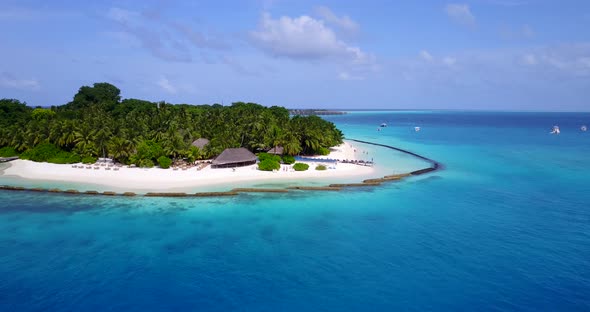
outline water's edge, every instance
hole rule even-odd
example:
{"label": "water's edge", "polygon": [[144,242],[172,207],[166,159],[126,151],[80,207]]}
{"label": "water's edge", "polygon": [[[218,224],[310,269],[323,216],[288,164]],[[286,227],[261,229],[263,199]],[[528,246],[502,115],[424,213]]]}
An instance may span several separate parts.
{"label": "water's edge", "polygon": [[[405,173],[389,175],[370,179],[366,179],[357,183],[339,183],[329,184],[325,186],[288,186],[281,188],[261,188],[257,187],[241,188],[234,188],[227,191],[205,192],[188,193],[182,192],[147,192],[142,196],[153,197],[216,197],[235,196],[241,193],[284,193],[295,190],[298,191],[339,191],[344,188],[357,187],[371,187],[380,186],[383,182],[397,181],[410,176],[417,176],[443,169],[443,165],[434,160],[404,149],[388,145],[360,140],[347,138],[348,140],[360,143],[386,148],[407,154],[430,163],[430,167],[420,169]],[[91,190],[82,192],[75,189],[70,189],[64,190],[57,188],[46,189],[44,188],[29,188],[18,186],[4,185],[0,185],[0,190],[66,194],[75,195],[90,195],[94,196],[98,195],[109,196],[139,196],[134,192],[116,192],[108,191],[100,192]]]}

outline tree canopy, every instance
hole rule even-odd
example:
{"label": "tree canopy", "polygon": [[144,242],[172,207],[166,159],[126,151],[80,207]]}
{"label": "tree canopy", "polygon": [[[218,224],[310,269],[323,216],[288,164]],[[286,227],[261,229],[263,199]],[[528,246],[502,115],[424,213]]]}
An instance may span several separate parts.
{"label": "tree canopy", "polygon": [[[107,83],[95,83],[94,85],[81,87],[70,103],[49,108],[33,108],[15,99],[0,99],[0,148],[9,147],[21,154],[42,144],[50,144],[62,151],[85,158],[92,157],[111,157],[123,163],[155,163],[162,156],[174,159],[185,158],[191,160],[212,158],[227,148],[243,147],[255,152],[263,151],[281,145],[286,155],[323,153],[327,148],[342,143],[343,134],[334,124],[316,116],[290,116],[288,110],[279,106],[266,107],[256,103],[236,102],[230,106],[174,104],[133,99],[121,99],[119,88]],[[211,142],[202,149],[190,145],[196,138],[207,138]]]}

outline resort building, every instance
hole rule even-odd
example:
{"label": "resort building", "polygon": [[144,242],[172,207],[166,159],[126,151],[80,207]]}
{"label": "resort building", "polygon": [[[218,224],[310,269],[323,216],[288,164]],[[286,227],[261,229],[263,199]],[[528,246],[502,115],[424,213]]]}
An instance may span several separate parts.
{"label": "resort building", "polygon": [[257,160],[257,156],[245,148],[227,148],[218,156],[212,161],[211,168],[227,168],[245,166],[256,164]]}
{"label": "resort building", "polygon": [[209,140],[205,138],[200,138],[194,141],[193,141],[191,145],[196,147],[202,150],[205,146],[209,144]]}
{"label": "resort building", "polygon": [[284,150],[282,146],[276,146],[267,151],[268,154],[283,155]]}

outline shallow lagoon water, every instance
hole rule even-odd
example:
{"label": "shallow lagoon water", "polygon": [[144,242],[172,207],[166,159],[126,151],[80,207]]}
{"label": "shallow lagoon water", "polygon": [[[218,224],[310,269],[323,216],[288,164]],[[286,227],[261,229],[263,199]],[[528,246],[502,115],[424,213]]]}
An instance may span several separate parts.
{"label": "shallow lagoon water", "polygon": [[[455,311],[459,310],[498,311],[589,311],[590,303],[590,134],[579,131],[579,125],[590,123],[590,114],[435,112],[354,112],[341,116],[326,116],[342,129],[347,137],[402,147],[444,163],[446,170],[375,188],[352,189],[345,192],[303,192],[242,195],[232,198],[111,198],[0,191],[0,308],[7,311],[46,311],[97,310],[158,311],[182,310],[219,311],[344,311]],[[380,164],[392,165],[388,152],[371,146],[368,153]],[[553,124],[559,124],[563,133],[557,137],[548,134]],[[381,122],[387,122],[390,127],[375,131]],[[421,132],[412,131],[414,126],[423,127]]]}

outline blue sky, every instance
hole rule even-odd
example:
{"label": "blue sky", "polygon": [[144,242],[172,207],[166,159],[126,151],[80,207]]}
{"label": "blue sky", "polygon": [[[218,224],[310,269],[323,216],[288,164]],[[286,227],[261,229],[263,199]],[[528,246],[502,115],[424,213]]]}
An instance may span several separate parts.
{"label": "blue sky", "polygon": [[418,109],[425,108],[460,109],[590,111],[590,1],[511,0],[435,1],[340,0],[324,1],[251,0],[185,1],[21,1],[0,0],[0,97],[21,99],[32,105],[54,105],[69,102],[80,86],[100,82],[110,82],[121,89],[123,97],[193,104],[247,101],[291,107]]}

